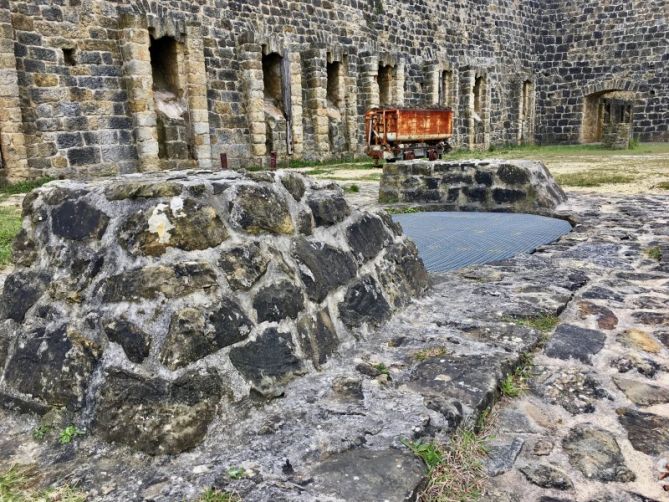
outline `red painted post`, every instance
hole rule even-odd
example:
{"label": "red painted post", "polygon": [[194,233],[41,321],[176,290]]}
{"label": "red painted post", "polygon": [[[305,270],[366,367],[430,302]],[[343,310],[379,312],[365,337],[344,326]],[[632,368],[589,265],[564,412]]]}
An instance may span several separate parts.
{"label": "red painted post", "polygon": [[275,152],[271,152],[270,155],[270,169],[271,171],[275,171],[277,168],[277,153]]}
{"label": "red painted post", "polygon": [[222,170],[226,170],[229,168],[228,165],[228,158],[226,153],[221,153],[220,156],[221,168]]}

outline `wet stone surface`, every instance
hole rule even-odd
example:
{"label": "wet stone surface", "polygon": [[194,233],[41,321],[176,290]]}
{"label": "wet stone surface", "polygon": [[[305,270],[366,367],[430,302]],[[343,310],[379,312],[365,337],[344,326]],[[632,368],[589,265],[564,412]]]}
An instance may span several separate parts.
{"label": "wet stone surface", "polygon": [[[364,308],[372,284],[356,278],[339,289],[337,297],[297,316],[295,336],[288,338],[282,325],[266,321],[250,337],[232,347],[236,355],[220,359],[216,353],[177,374],[197,371],[209,359],[222,369],[234,364],[256,392],[235,398],[234,407],[223,396],[213,412],[211,396],[235,394],[238,382],[225,371],[219,385],[204,392],[175,380],[155,382],[128,366],[135,382],[109,387],[105,412],[123,415],[140,413],[120,397],[159,396],[164,408],[155,401],[138,415],[169,449],[190,446],[187,455],[151,456],[105,442],[98,433],[78,438],[66,457],[54,442],[36,443],[30,434],[38,418],[0,410],[0,431],[5,465],[18,460],[37,462],[46,482],[77,478],[80,487],[101,500],[192,500],[210,486],[239,493],[246,500],[403,500],[421,486],[426,470],[400,440],[445,440],[460,423],[471,421],[494,399],[499,380],[515,368],[524,353],[538,348],[529,391],[500,405],[490,463],[497,475],[488,479],[483,500],[517,501],[658,501],[666,498],[658,470],[669,449],[669,414],[665,403],[657,403],[669,388],[667,338],[661,307],[669,300],[669,273],[642,253],[649,243],[656,242],[668,222],[669,197],[652,196],[623,197],[575,195],[561,212],[580,221],[572,233],[530,255],[522,255],[498,263],[432,276],[429,293],[407,305],[389,319],[383,314],[348,334],[332,331],[341,321],[331,309],[348,309],[351,324],[374,311]],[[405,293],[420,285],[406,244],[395,244],[398,256],[383,255],[396,276],[375,275],[376,287],[397,289],[383,298],[393,308]],[[270,260],[264,273],[257,274],[252,260],[238,260],[252,273],[235,275],[253,293],[266,285],[267,277],[285,277],[286,271],[276,260]],[[532,325],[559,315],[556,341]],[[185,421],[180,434],[164,438],[169,415]],[[227,473],[231,467],[242,467],[253,474],[234,481]],[[604,308],[619,321],[599,326]],[[112,341],[104,354],[121,354],[124,348]],[[0,334],[16,329],[16,321],[0,323]],[[320,369],[290,380],[317,361]],[[142,449],[158,454],[156,443],[148,441]],[[364,258],[363,250],[350,250],[356,263]],[[78,424],[90,430],[107,425],[95,422]],[[133,440],[146,440],[147,436],[130,428]],[[121,429],[113,429],[110,440],[122,441]],[[321,219],[315,235],[330,224]],[[203,435],[201,422],[212,417]],[[317,197],[310,214],[325,198]],[[145,366],[159,347],[152,347]],[[226,287],[225,271],[218,286]],[[256,312],[246,314],[256,324]],[[294,278],[303,272],[296,264]],[[4,404],[13,396],[0,395]],[[212,264],[222,256],[217,249]],[[341,237],[350,241],[344,227]],[[538,343],[549,337],[544,349]]]}

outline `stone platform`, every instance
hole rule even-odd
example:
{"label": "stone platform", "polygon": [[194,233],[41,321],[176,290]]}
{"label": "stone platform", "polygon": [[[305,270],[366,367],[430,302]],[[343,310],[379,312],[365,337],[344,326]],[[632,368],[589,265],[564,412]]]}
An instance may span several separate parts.
{"label": "stone platform", "polygon": [[[666,306],[669,299],[669,196],[614,197],[572,194],[561,215],[578,222],[572,233],[530,255],[522,255],[498,263],[432,276],[432,289],[377,330],[359,334],[358,345],[345,345],[318,371],[287,383],[282,398],[268,402],[251,395],[231,412],[216,414],[204,443],[185,454],[156,458],[112,445],[89,433],[62,447],[52,435],[39,442],[31,434],[40,423],[34,416],[0,411],[0,470],[14,463],[37,463],[44,482],[75,482],[95,500],[194,500],[209,486],[239,494],[247,501],[404,500],[419,490],[426,473],[422,465],[402,443],[402,439],[446,441],[458,424],[472,421],[498,397],[498,384],[528,352],[539,348],[545,335],[528,325],[528,320],[559,314],[559,323],[539,355],[528,390],[520,399],[504,400],[492,415],[497,417],[489,463],[491,479],[481,500],[529,502],[570,501],[660,501],[666,497],[658,478],[667,458],[669,427],[669,345]],[[646,253],[657,246],[663,252],[659,260]]]}
{"label": "stone platform", "polygon": [[525,160],[497,160],[437,161],[416,160],[385,164],[379,192],[379,203],[405,207],[419,207],[424,211],[488,211],[548,214],[560,204],[566,201],[566,195],[547,169],[541,162]]}
{"label": "stone platform", "polygon": [[267,397],[281,396],[288,381],[324,366],[342,344],[353,345],[359,335],[391,318],[391,313],[427,289],[427,274],[414,246],[385,212],[373,213],[351,209],[337,184],[318,184],[294,173],[174,173],[130,176],[99,182],[52,182],[27,196],[23,203],[24,227],[14,246],[15,271],[4,282],[0,306],[0,403],[11,408],[43,414],[54,408],[65,408],[108,440],[128,444],[151,454],[176,453],[193,448],[204,436],[218,409],[224,413],[252,393]]}

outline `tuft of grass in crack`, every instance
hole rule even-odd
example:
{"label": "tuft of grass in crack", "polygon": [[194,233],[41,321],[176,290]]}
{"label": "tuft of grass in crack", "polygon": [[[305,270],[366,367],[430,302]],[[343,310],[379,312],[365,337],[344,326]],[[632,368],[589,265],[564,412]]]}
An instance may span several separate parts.
{"label": "tuft of grass in crack", "polygon": [[45,490],[37,488],[39,480],[39,473],[35,465],[14,465],[8,470],[0,473],[0,501],[5,502],[84,502],[88,499],[85,494],[74,487],[67,485],[51,488]]}
{"label": "tuft of grass in crack", "polygon": [[418,361],[424,361],[431,358],[440,357],[446,355],[448,352],[445,347],[432,347],[430,348],[422,349],[414,354],[414,359]]}
{"label": "tuft of grass in crack", "polygon": [[360,189],[360,187],[356,184],[352,184],[344,188],[345,192],[350,193],[359,193]]}
{"label": "tuft of grass in crack", "polygon": [[499,384],[499,388],[502,395],[509,398],[514,398],[519,396],[528,389],[527,383],[531,376],[531,370],[533,366],[533,356],[529,353],[523,353],[520,358],[519,363],[515,370],[507,375]]}
{"label": "tuft of grass in crack", "polygon": [[201,495],[197,500],[197,502],[242,502],[242,499],[238,495],[225,491],[221,491],[211,488],[202,493]]}
{"label": "tuft of grass in crack", "polygon": [[388,367],[383,363],[379,363],[374,365],[373,366],[380,374],[390,376],[390,372]]}
{"label": "tuft of grass in crack", "polygon": [[504,319],[505,321],[512,322],[518,325],[534,329],[544,334],[551,332],[559,323],[559,317],[551,314],[543,314],[535,317],[522,318],[508,317]]}
{"label": "tuft of grass in crack", "polygon": [[453,434],[448,445],[437,449],[440,459],[431,469],[427,486],[419,496],[419,500],[446,502],[478,501],[483,494],[487,477],[484,463],[487,452],[486,444],[489,438],[484,432],[477,433],[472,428],[462,427]]}
{"label": "tuft of grass in crack", "polygon": [[664,182],[657,183],[656,186],[658,188],[664,190],[669,190],[669,181],[662,181]]}
{"label": "tuft of grass in crack", "polygon": [[412,451],[415,455],[423,460],[429,471],[431,471],[443,462],[443,457],[439,446],[431,442],[430,443],[419,441],[413,442],[402,438],[401,443]]}
{"label": "tuft of grass in crack", "polygon": [[646,249],[644,252],[649,258],[659,262],[660,261],[662,260],[663,255],[661,249],[657,246]]}
{"label": "tuft of grass in crack", "polygon": [[62,445],[66,445],[71,443],[76,437],[85,435],[85,431],[78,429],[75,425],[70,425],[61,431],[59,435],[59,443]]}

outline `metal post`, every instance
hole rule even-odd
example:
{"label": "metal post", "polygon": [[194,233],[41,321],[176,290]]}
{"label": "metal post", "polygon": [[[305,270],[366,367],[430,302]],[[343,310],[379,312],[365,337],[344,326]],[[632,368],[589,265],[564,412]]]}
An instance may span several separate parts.
{"label": "metal post", "polygon": [[220,156],[221,168],[222,170],[226,170],[229,169],[228,164],[228,160],[227,153],[221,153]]}
{"label": "metal post", "polygon": [[277,152],[271,152],[270,155],[270,169],[271,171],[275,171],[277,168]]}

